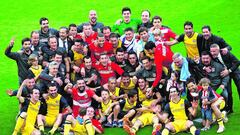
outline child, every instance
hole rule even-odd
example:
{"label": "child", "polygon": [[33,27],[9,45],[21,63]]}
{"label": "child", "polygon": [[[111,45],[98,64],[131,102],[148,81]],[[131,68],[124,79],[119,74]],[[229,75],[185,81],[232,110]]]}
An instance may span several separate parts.
{"label": "child", "polygon": [[199,93],[201,108],[202,115],[204,128],[200,129],[204,131],[211,129],[210,128],[210,123],[212,120],[212,115],[211,104],[217,99],[212,90],[210,86],[209,87],[210,83],[210,80],[206,78],[202,78],[199,83],[200,86],[202,86],[202,90]]}
{"label": "child", "polygon": [[38,62],[38,56],[35,54],[31,54],[28,59],[28,64],[32,66],[29,68],[30,75],[31,73],[33,75],[35,80],[37,80],[39,76],[42,71],[43,70],[41,65],[38,65],[39,60]]}
{"label": "child", "polygon": [[179,90],[182,96],[186,94],[183,93],[185,92],[185,88],[183,82],[180,81],[179,76],[179,72],[178,71],[174,71],[171,73],[171,77],[169,80],[168,78],[166,91],[169,93],[169,88],[173,86],[177,87]]}
{"label": "child", "polygon": [[[113,102],[110,98],[110,96],[109,91],[104,89],[104,90],[101,91],[101,96],[103,100],[101,104],[100,105],[100,110],[99,112],[101,117],[100,120],[101,123],[105,122],[107,118],[107,124],[104,125],[107,127],[114,127],[118,126],[118,121],[117,117],[120,110],[120,107],[118,102]],[[112,123],[112,116],[114,117],[114,121]]]}

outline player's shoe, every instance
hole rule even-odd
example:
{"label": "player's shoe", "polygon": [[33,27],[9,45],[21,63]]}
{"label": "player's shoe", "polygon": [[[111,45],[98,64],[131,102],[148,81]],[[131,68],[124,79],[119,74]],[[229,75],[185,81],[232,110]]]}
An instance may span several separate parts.
{"label": "player's shoe", "polygon": [[158,132],[161,130],[162,126],[161,124],[157,124],[154,128],[152,132],[152,135],[157,135],[157,131]]}
{"label": "player's shoe", "polygon": [[218,131],[217,129],[217,133],[221,133],[224,132],[225,128],[224,126],[219,126]]}

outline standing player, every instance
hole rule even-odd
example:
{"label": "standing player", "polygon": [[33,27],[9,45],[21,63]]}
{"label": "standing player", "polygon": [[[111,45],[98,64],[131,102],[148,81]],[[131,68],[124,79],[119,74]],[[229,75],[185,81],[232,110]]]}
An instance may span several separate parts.
{"label": "standing player", "polygon": [[17,119],[16,125],[14,129],[14,131],[12,135],[17,135],[20,130],[21,129],[22,129],[21,131],[22,135],[31,135],[29,134],[36,135],[40,135],[40,132],[36,129],[34,127],[40,108],[41,104],[39,100],[40,95],[40,91],[38,89],[34,89],[30,91],[30,98],[25,98],[21,96],[23,87],[25,86],[28,80],[27,78],[26,80],[24,80],[18,91],[17,96],[18,99],[22,106],[20,113]]}
{"label": "standing player", "polygon": [[173,52],[168,48],[164,45],[161,44],[156,47],[154,42],[150,41],[146,43],[145,48],[149,54],[154,54],[154,62],[156,65],[156,78],[154,82],[153,83],[152,88],[155,88],[158,84],[162,76],[162,74],[163,66],[168,67],[169,67],[172,62],[172,60]]}

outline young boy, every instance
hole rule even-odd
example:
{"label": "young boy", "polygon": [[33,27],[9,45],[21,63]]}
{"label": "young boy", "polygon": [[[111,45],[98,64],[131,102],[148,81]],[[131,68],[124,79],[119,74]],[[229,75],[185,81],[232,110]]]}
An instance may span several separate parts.
{"label": "young boy", "polygon": [[[117,117],[119,113],[120,109],[119,103],[117,102],[112,102],[114,101],[110,99],[110,95],[109,91],[104,89],[104,90],[101,91],[101,96],[103,100],[100,105],[100,110],[99,112],[101,117],[100,120],[101,123],[105,122],[107,118],[107,124],[104,125],[107,127],[114,127],[118,126],[118,121]],[[112,120],[112,115],[114,118],[113,123]]]}

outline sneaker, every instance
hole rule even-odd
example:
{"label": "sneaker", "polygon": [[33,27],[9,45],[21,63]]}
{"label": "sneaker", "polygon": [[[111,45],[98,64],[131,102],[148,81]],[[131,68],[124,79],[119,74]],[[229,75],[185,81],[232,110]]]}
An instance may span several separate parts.
{"label": "sneaker", "polygon": [[129,135],[135,135],[135,133],[133,129],[127,125],[124,125],[123,128]]}
{"label": "sneaker", "polygon": [[113,121],[112,126],[113,127],[117,127],[118,125],[117,121]]}
{"label": "sneaker", "polygon": [[218,131],[217,129],[217,133],[222,133],[225,129],[225,127],[223,126],[219,126]]}
{"label": "sneaker", "polygon": [[103,126],[109,128],[113,127],[114,126],[110,123],[108,122]]}
{"label": "sneaker", "polygon": [[197,129],[195,132],[195,135],[200,135],[201,130]]}
{"label": "sneaker", "polygon": [[152,135],[157,135],[157,131],[158,133],[162,127],[162,125],[161,124],[157,124],[154,128],[152,132]]}
{"label": "sneaker", "polygon": [[227,123],[228,122],[227,113],[226,111],[222,111],[223,121],[225,123]]}
{"label": "sneaker", "polygon": [[118,127],[121,128],[123,127],[123,121],[119,121],[118,123]]}
{"label": "sneaker", "polygon": [[200,130],[205,131],[206,131],[210,129],[210,127],[205,127]]}

